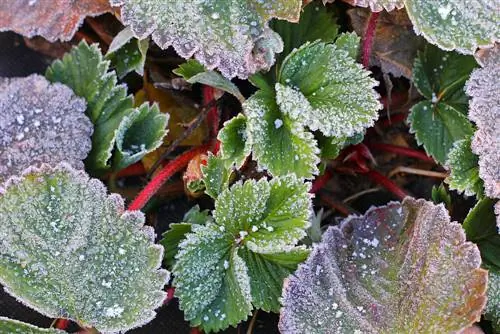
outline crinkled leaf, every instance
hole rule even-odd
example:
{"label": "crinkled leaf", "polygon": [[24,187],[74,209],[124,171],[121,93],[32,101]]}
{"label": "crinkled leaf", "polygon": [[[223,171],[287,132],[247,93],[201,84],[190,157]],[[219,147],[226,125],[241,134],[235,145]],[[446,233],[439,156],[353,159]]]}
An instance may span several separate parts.
{"label": "crinkled leaf", "polygon": [[7,31],[11,30],[28,37],[41,36],[51,42],[58,40],[67,41],[71,39],[86,16],[95,16],[107,12],[111,10],[108,0],[89,0],[81,1],[53,0],[49,1],[41,0],[8,0],[0,2],[0,31]]}
{"label": "crinkled leaf", "polygon": [[222,158],[209,153],[206,166],[200,166],[203,174],[203,182],[205,186],[205,193],[215,199],[216,199],[221,192],[228,188],[229,184],[230,171],[226,165],[226,162]]}
{"label": "crinkled leaf", "polygon": [[224,91],[234,96],[243,103],[245,99],[239,90],[237,86],[228,79],[224,77],[220,74],[218,72],[206,70],[204,66],[195,60],[192,59],[181,65],[176,69],[172,71],[178,75],[183,77],[186,81],[192,84],[197,83],[206,85],[211,86]]}
{"label": "crinkled leaf", "polygon": [[162,145],[163,139],[167,132],[166,129],[168,122],[169,114],[161,113],[156,103],[152,106],[145,103],[133,110],[133,112],[124,117],[117,130],[116,139],[116,146],[117,150],[114,155],[113,169],[118,170],[122,169],[142,159],[148,153],[153,151]]}
{"label": "crinkled leaf", "polygon": [[314,249],[306,262],[288,280],[283,291],[281,316],[279,326],[282,333],[417,333],[458,332],[478,320],[486,302],[487,271],[480,269],[481,259],[477,247],[472,243],[465,241],[465,235],[460,225],[450,221],[448,213],[442,205],[437,206],[429,202],[408,198],[402,204],[392,203],[384,207],[370,209],[364,216],[352,216],[343,221],[340,227],[330,227],[323,236],[323,241]]}
{"label": "crinkled leaf", "polygon": [[279,73],[278,82],[276,86],[277,100],[282,112],[312,130],[319,130],[328,136],[340,137],[345,136],[351,136],[373,125],[374,120],[378,118],[378,110],[382,108],[378,100],[378,95],[373,88],[378,83],[373,79],[369,77],[370,72],[363,69],[361,65],[356,63],[346,50],[340,49],[334,44],[326,44],[322,42],[316,42],[305,44],[290,54],[284,61]]}
{"label": "crinkled leaf", "polygon": [[36,326],[15,320],[4,317],[0,317],[0,334],[11,334],[15,333],[30,334],[62,334],[67,332],[58,329],[52,328],[40,328]]}
{"label": "crinkled leaf", "polygon": [[203,225],[192,225],[192,231],[181,244],[174,268],[176,293],[180,300],[180,307],[184,310],[186,319],[196,326],[200,326],[207,332],[220,330],[246,319],[253,307],[277,311],[279,294],[283,280],[307,256],[307,249],[294,246],[305,235],[311,206],[310,195],[308,194],[309,184],[305,184],[293,175],[268,181],[264,179],[257,182],[253,180],[236,184],[221,193],[215,202],[214,221]]}
{"label": "crinkled leaf", "polygon": [[466,93],[472,98],[470,103],[469,114],[469,118],[476,123],[477,130],[472,141],[472,151],[479,156],[479,173],[485,184],[485,191],[487,195],[491,197],[500,198],[500,119],[500,52],[498,49],[491,55],[486,63],[484,68],[474,70],[466,85]]}
{"label": "crinkled leaf", "polygon": [[486,1],[472,0],[468,1],[454,0],[443,1],[439,0],[404,0],[405,6],[409,16],[414,26],[414,30],[419,35],[423,35],[429,42],[438,46],[444,50],[456,50],[461,53],[469,54],[473,54],[478,47],[487,47],[492,45],[500,36],[500,16],[498,8],[498,2],[494,1]]}
{"label": "crinkled leaf", "polygon": [[155,317],[154,309],[162,304],[165,294],[162,289],[168,278],[168,272],[159,268],[164,250],[154,244],[154,230],[150,227],[144,227],[144,215],[137,211],[125,212],[123,200],[119,195],[107,195],[105,186],[98,179],[91,179],[83,172],[77,171],[68,165],[62,164],[55,167],[43,166],[39,169],[27,169],[21,177],[10,178],[0,189],[0,232],[2,236],[0,247],[0,281],[6,287],[6,291],[44,315],[55,318],[60,317],[76,320],[82,324],[106,332],[127,330],[146,323]]}
{"label": "crinkled leaf", "polygon": [[125,25],[130,25],[136,36],[141,39],[151,34],[155,42],[162,48],[173,46],[179,55],[185,58],[193,56],[210,70],[218,68],[225,77],[231,78],[237,76],[243,79],[260,70],[269,69],[274,62],[275,54],[282,51],[283,45],[279,36],[268,27],[268,21],[272,18],[277,18],[295,21],[299,18],[302,0],[255,0],[233,1],[210,0],[201,2],[197,1],[184,1],[173,3],[156,0],[110,0],[112,5],[121,5],[122,19]]}
{"label": "crinkled leaf", "polygon": [[142,76],[144,73],[144,67],[146,59],[146,56],[149,45],[149,39],[144,39],[140,40],[133,37],[133,34],[129,27],[127,27],[118,33],[113,40],[109,47],[105,58],[111,61],[111,66],[116,72],[118,77],[122,78],[130,72],[134,71]]}
{"label": "crinkled leaf", "polygon": [[230,120],[225,122],[223,127],[219,132],[217,137],[221,144],[219,153],[222,158],[227,161],[229,165],[235,164],[237,168],[240,168],[244,163],[247,157],[251,152],[251,144],[247,138],[247,119],[243,114],[239,114]]}
{"label": "crinkled leaf", "polygon": [[479,174],[478,157],[471,151],[471,138],[465,139],[455,142],[453,148],[450,150],[446,164],[450,171],[449,177],[445,180],[449,185],[451,190],[456,190],[463,193],[468,196],[475,195],[479,197],[483,196],[484,188],[483,181],[480,179]]}
{"label": "crinkled leaf", "polygon": [[[400,9],[404,7],[404,0],[343,0],[346,2],[354,6],[363,7],[369,7],[372,12],[380,12],[384,10],[384,9],[389,12],[395,9]],[[324,2],[332,2],[335,0],[324,0]]]}
{"label": "crinkled leaf", "polygon": [[247,118],[247,127],[248,131],[247,140],[251,141],[253,156],[256,159],[260,168],[268,170],[272,175],[285,175],[289,173],[293,173],[300,177],[309,178],[318,173],[317,164],[320,162],[318,157],[319,151],[316,141],[311,133],[305,130],[302,125],[282,113],[277,105],[273,94],[261,90],[255,94],[243,104],[244,111]]}
{"label": "crinkled leaf", "polygon": [[0,94],[0,181],[5,180],[10,176],[18,174],[30,166],[42,163],[50,163],[55,164],[62,161],[66,161],[76,168],[83,168],[83,162],[91,148],[91,137],[93,130],[92,124],[85,114],[86,105],[84,100],[78,97],[67,87],[58,83],[52,84],[43,77],[35,74],[25,78],[2,79]]}

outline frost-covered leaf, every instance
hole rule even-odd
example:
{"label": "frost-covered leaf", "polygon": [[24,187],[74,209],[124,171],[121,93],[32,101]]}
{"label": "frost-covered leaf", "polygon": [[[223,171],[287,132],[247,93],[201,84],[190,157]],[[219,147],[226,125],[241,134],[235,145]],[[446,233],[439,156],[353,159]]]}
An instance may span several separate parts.
{"label": "frost-covered leaf", "polygon": [[226,165],[225,160],[218,156],[214,156],[213,154],[209,153],[206,166],[200,166],[203,174],[203,182],[205,186],[205,193],[215,199],[216,199],[221,192],[228,188],[229,184],[230,171]]}
{"label": "frost-covered leaf", "polygon": [[449,177],[445,180],[449,185],[451,190],[456,190],[468,196],[476,195],[479,197],[483,196],[484,188],[483,183],[479,176],[478,157],[471,150],[471,138],[455,141],[453,148],[450,150],[446,164],[450,171]]}
{"label": "frost-covered leaf", "polygon": [[155,42],[162,48],[173,46],[177,53],[184,58],[189,58],[193,56],[210,70],[218,68],[225,77],[231,78],[237,76],[243,79],[260,70],[265,70],[270,68],[274,62],[275,54],[282,51],[283,45],[279,36],[268,27],[268,21],[272,18],[286,19],[292,21],[298,21],[302,4],[302,0],[243,0],[239,1],[219,0],[167,2],[156,0],[110,0],[112,5],[121,5],[122,19],[125,25],[130,25],[136,36],[141,39],[151,34]]}
{"label": "frost-covered leaf", "polygon": [[358,58],[360,43],[360,37],[354,32],[350,32],[352,33],[343,33],[339,35],[335,42],[337,49],[347,51],[347,52],[351,58],[356,59]]}
{"label": "frost-covered leaf", "polygon": [[309,178],[318,173],[317,165],[319,162],[318,154],[320,153],[313,135],[304,129],[302,125],[294,121],[289,117],[281,112],[275,100],[274,93],[261,90],[256,93],[243,104],[244,111],[247,118],[247,127],[248,131],[247,140],[251,142],[252,146],[253,157],[256,159],[260,168],[268,170],[272,175],[284,175],[292,173],[300,177]]}
{"label": "frost-covered leaf", "polygon": [[[75,47],[60,60],[56,60],[47,70],[46,76],[50,81],[63,83],[72,88],[75,94],[86,99],[87,103],[87,115],[94,124],[94,133],[92,139],[92,149],[86,161],[87,167],[95,173],[101,173],[111,168],[113,151],[117,142],[118,135],[127,135],[124,128],[127,124],[144,130],[140,137],[145,140],[141,144],[135,141],[138,137],[134,134],[130,135],[134,145],[139,145],[139,151],[142,145],[146,148],[153,147],[159,138],[163,137],[157,125],[150,122],[152,117],[158,120],[160,124],[164,124],[164,116],[156,115],[156,107],[149,109],[145,107],[134,109],[132,96],[127,96],[126,86],[117,84],[117,78],[115,72],[108,72],[110,62],[104,59],[96,43],[90,46],[84,41]],[[120,157],[115,160],[119,162],[124,160]],[[125,144],[124,149],[128,149]]]}
{"label": "frost-covered leaf", "polygon": [[488,1],[472,0],[468,1],[456,0],[404,0],[405,6],[409,16],[414,26],[414,30],[419,35],[423,35],[429,42],[438,46],[444,50],[456,50],[461,53],[469,54],[473,54],[478,47],[490,47],[495,41],[500,39],[500,26],[498,23],[500,19],[500,14],[498,8],[499,4],[498,1]]}
{"label": "frost-covered leaf", "polygon": [[83,168],[83,162],[91,148],[91,137],[93,130],[92,124],[85,114],[86,103],[83,99],[79,98],[67,87],[58,83],[52,84],[40,75],[32,75],[25,78],[2,78],[0,93],[0,182],[13,175],[17,175],[30,166],[45,163],[55,164],[62,161],[66,161],[76,168]]}
{"label": "frost-covered leaf", "polygon": [[146,59],[146,56],[149,45],[149,39],[144,39],[140,40],[133,37],[133,34],[129,27],[127,27],[118,33],[113,40],[109,47],[105,58],[111,61],[111,66],[116,72],[118,77],[122,78],[130,72],[134,71],[142,76],[144,73],[144,67]]}
{"label": "frost-covered leaf", "polygon": [[163,139],[167,132],[166,129],[169,117],[169,115],[160,112],[157,104],[151,106],[146,102],[139,107],[133,110],[133,112],[124,117],[118,128],[116,136],[116,151],[114,155],[113,167],[116,171],[122,169],[142,159],[148,153],[153,151],[162,145]]}
{"label": "frost-covered leaf", "polygon": [[[369,7],[372,12],[380,12],[384,10],[384,9],[389,12],[396,9],[400,9],[404,7],[404,0],[342,0],[354,6],[363,7]],[[328,2],[332,2],[335,0],[325,0]]]}
{"label": "frost-covered leaf", "polygon": [[378,83],[373,79],[369,77],[370,72],[363,69],[361,65],[356,63],[346,50],[340,49],[334,44],[326,44],[322,42],[315,42],[305,44],[290,54],[285,60],[280,70],[276,87],[276,98],[282,112],[312,130],[319,130],[328,136],[340,137],[345,136],[351,136],[373,125],[374,120],[378,118],[378,110],[382,108],[378,100],[378,95],[373,88]]}
{"label": "frost-covered leaf", "polygon": [[13,177],[0,187],[0,233],[2,237],[0,245],[0,280],[6,291],[27,305],[47,316],[69,318],[82,324],[106,332],[123,331],[146,323],[155,317],[154,309],[161,305],[165,295],[162,289],[168,278],[168,272],[159,268],[162,257],[162,248],[154,244],[154,232],[152,228],[144,226],[144,215],[137,211],[125,212],[123,200],[119,195],[107,195],[105,186],[98,179],[91,179],[82,171],[77,171],[65,163],[54,167],[43,165],[40,169],[29,168],[21,177]]}
{"label": "frost-covered leaf", "polygon": [[479,173],[485,184],[485,191],[488,196],[496,198],[500,198],[500,96],[500,50],[497,48],[495,53],[490,56],[484,68],[474,70],[466,85],[466,92],[471,98],[469,112],[469,118],[476,123],[477,130],[472,141],[472,151],[479,156]]}
{"label": "frost-covered leaf", "polygon": [[239,90],[237,86],[228,79],[224,77],[220,74],[218,72],[206,70],[204,66],[195,60],[192,59],[181,65],[176,69],[172,71],[178,75],[183,77],[186,81],[192,84],[197,83],[206,85],[211,86],[224,91],[231,94],[236,97],[239,101],[243,102],[245,99]]}
{"label": "frost-covered leaf", "polygon": [[424,52],[419,53],[414,65],[413,74],[413,81],[417,89],[428,100],[420,102],[412,107],[408,120],[411,126],[411,132],[415,133],[418,144],[423,145],[427,153],[432,156],[441,164],[445,163],[449,152],[456,141],[470,137],[473,132],[472,125],[467,118],[468,99],[464,92],[465,82],[476,65],[475,59],[471,56],[465,56],[452,52],[446,52],[429,45]]}
{"label": "frost-covered leaf", "polygon": [[222,158],[227,161],[229,165],[235,164],[237,168],[240,168],[244,163],[247,157],[251,152],[251,144],[247,138],[247,122],[246,118],[243,114],[239,114],[230,120],[225,122],[223,127],[219,132],[217,137],[221,144],[219,153]]}
{"label": "frost-covered leaf", "polygon": [[323,241],[315,247],[308,259],[288,280],[284,287],[282,300],[283,304],[279,326],[282,333],[439,333],[458,332],[478,320],[486,302],[487,271],[480,269],[481,259],[477,247],[472,243],[465,241],[465,235],[460,225],[451,221],[446,209],[426,201],[407,198],[402,204],[392,203],[384,207],[370,209],[364,216],[352,216],[343,221],[340,227],[330,227],[323,236]]}
{"label": "frost-covered leaf", "polygon": [[22,322],[4,317],[0,317],[0,334],[13,334],[17,333],[22,334],[62,334],[67,332],[58,329],[50,328],[41,328]]}
{"label": "frost-covered leaf", "polygon": [[58,40],[67,41],[71,39],[86,16],[95,16],[107,12],[111,10],[108,0],[91,0],[79,1],[57,0],[45,1],[47,0],[6,0],[0,2],[0,31],[7,31],[11,30],[28,37],[41,36],[51,42]]}
{"label": "frost-covered leaf", "polygon": [[248,316],[253,307],[261,308],[266,311],[278,311],[279,307],[278,299],[283,281],[307,255],[306,248],[294,246],[305,235],[311,208],[309,184],[305,184],[293,175],[268,181],[263,179],[257,182],[253,180],[236,184],[221,193],[215,202],[214,221],[203,225],[193,225],[192,230],[181,243],[174,268],[176,293],[180,300],[180,307],[185,311],[185,317],[194,326],[200,326],[207,332],[219,330],[238,323]]}
{"label": "frost-covered leaf", "polygon": [[487,294],[488,299],[485,311],[485,318],[491,321],[493,327],[496,332],[500,331],[500,269],[498,268],[489,267],[488,283],[488,287]]}

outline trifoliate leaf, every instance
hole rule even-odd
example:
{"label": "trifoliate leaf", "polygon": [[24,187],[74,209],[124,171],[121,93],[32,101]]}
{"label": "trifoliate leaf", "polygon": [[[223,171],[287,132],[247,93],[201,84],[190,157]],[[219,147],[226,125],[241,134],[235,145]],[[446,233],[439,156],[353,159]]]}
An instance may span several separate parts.
{"label": "trifoliate leaf", "polygon": [[474,58],[440,50],[436,47],[428,46],[424,52],[420,53],[415,61],[413,72],[413,81],[418,90],[427,100],[420,102],[412,107],[408,120],[411,126],[411,132],[415,133],[418,144],[423,145],[427,153],[432,156],[441,164],[445,163],[449,152],[456,141],[467,138],[472,135],[473,131],[472,125],[466,117],[468,103],[468,99],[464,92],[464,85],[472,70],[476,65]]}
{"label": "trifoliate leaf", "polygon": [[231,78],[237,76],[241,78],[246,78],[257,71],[269,69],[274,62],[274,54],[282,51],[283,45],[279,36],[267,26],[271,17],[293,21],[298,21],[302,4],[301,0],[271,0],[257,1],[253,0],[235,1],[222,0],[194,1],[181,1],[174,4],[157,0],[111,0],[111,5],[121,5],[122,19],[125,25],[130,25],[132,30],[138,38],[142,39],[151,34],[155,42],[162,48],[173,46],[177,53],[184,58],[194,57],[210,70],[218,68],[225,77]]}
{"label": "trifoliate leaf", "polygon": [[142,76],[144,73],[144,68],[147,52],[149,45],[149,39],[144,39],[140,40],[133,37],[133,33],[128,26],[116,35],[109,47],[105,58],[111,61],[111,67],[115,70],[118,77],[122,78],[130,72],[134,71]]}
{"label": "trifoliate leaf", "polygon": [[252,145],[253,157],[256,159],[260,168],[268,170],[272,175],[284,175],[292,173],[300,177],[311,178],[319,172],[317,166],[319,162],[318,154],[320,153],[313,135],[304,129],[302,125],[281,112],[275,100],[275,96],[271,93],[261,90],[256,93],[243,104],[244,111],[247,118],[248,139]]}
{"label": "trifoliate leaf", "polygon": [[451,222],[446,209],[441,205],[437,206],[429,202],[407,198],[402,204],[392,203],[384,207],[370,209],[364,216],[352,216],[343,221],[340,227],[330,227],[323,236],[323,241],[313,250],[308,259],[285,283],[282,300],[283,304],[279,327],[282,333],[417,333],[458,332],[478,320],[486,302],[487,271],[480,268],[481,260],[477,247],[472,243],[465,241],[465,235],[459,224]]}
{"label": "trifoliate leaf", "polygon": [[500,127],[499,123],[500,115],[500,52],[497,48],[496,53],[491,55],[490,60],[486,61],[485,67],[473,71],[466,85],[466,92],[471,98],[469,113],[469,118],[476,123],[477,130],[472,141],[472,151],[479,156],[479,173],[485,184],[485,192],[488,197],[500,198]]}
{"label": "trifoliate leaf", "polygon": [[221,193],[215,202],[214,221],[203,225],[193,225],[192,230],[181,243],[174,268],[176,293],[180,300],[180,307],[185,311],[185,317],[194,326],[200,326],[207,332],[220,330],[246,319],[253,307],[261,308],[267,311],[278,311],[279,305],[278,299],[283,279],[307,256],[307,249],[294,246],[306,233],[311,207],[309,184],[305,184],[293,175],[281,178],[275,178],[269,182],[263,179],[257,182],[253,180],[236,184]]}
{"label": "trifoliate leaf", "polygon": [[484,192],[484,185],[479,176],[478,158],[471,150],[471,138],[455,141],[453,148],[450,150],[446,164],[450,171],[449,177],[445,180],[449,185],[451,190],[456,190],[461,193],[463,192],[466,196],[470,196],[474,195],[481,197]]}
{"label": "trifoliate leaf", "polygon": [[244,163],[247,157],[251,152],[251,144],[247,138],[247,119],[243,114],[239,114],[230,120],[225,122],[223,127],[219,132],[217,137],[221,144],[219,153],[222,159],[226,160],[230,166],[235,164],[237,168],[240,168]]}
{"label": "trifoliate leaf", "polygon": [[83,21],[86,16],[95,16],[110,11],[111,9],[107,0],[94,0],[78,1],[56,0],[50,1],[26,0],[0,1],[0,32],[12,30],[27,37],[41,36],[51,42],[55,42],[56,40],[69,41],[73,36]]}
{"label": "trifoliate leaf", "polygon": [[445,1],[423,0],[404,0],[405,6],[408,14],[414,26],[414,30],[418,35],[422,35],[431,43],[436,45],[443,50],[456,50],[461,53],[468,54],[473,54],[478,47],[487,47],[493,45],[496,40],[500,39],[500,26],[498,23],[500,19],[500,15],[498,9],[498,2],[492,1],[481,1],[477,0],[467,1],[453,0]]}
{"label": "trifoliate leaf", "polygon": [[228,188],[229,184],[230,171],[226,165],[226,162],[222,158],[209,153],[206,166],[200,166],[203,174],[203,182],[205,186],[205,193],[215,199],[216,199],[221,192]]}
{"label": "trifoliate leaf", "polygon": [[319,130],[328,136],[340,137],[345,136],[351,136],[371,126],[378,117],[377,111],[382,108],[378,100],[378,95],[373,88],[378,83],[373,79],[369,77],[370,72],[366,71],[344,50],[340,49],[334,44],[326,44],[322,42],[315,42],[305,44],[290,54],[285,60],[280,70],[276,87],[277,102],[282,112],[312,130]]}
{"label": "trifoliate leaf", "polygon": [[500,331],[500,269],[492,267],[488,267],[489,271],[488,280],[488,286],[487,295],[488,299],[485,311],[485,318],[491,321],[493,327],[496,332]]}
{"label": "trifoliate leaf", "polygon": [[0,334],[11,334],[15,333],[28,334],[62,334],[67,332],[58,329],[50,328],[44,329],[46,328],[41,328],[22,322],[4,317],[0,317]]}
{"label": "trifoliate leaf", "polygon": [[91,137],[93,130],[92,124],[85,114],[86,105],[84,100],[78,97],[67,87],[58,83],[52,84],[43,77],[35,74],[25,78],[4,78],[1,85],[0,98],[0,182],[13,175],[17,175],[30,166],[42,163],[50,163],[55,164],[64,160],[79,170],[83,168],[83,162],[91,148]]}
{"label": "trifoliate leaf", "polygon": [[117,130],[116,137],[116,146],[117,150],[114,155],[113,169],[118,170],[122,169],[142,159],[148,153],[152,152],[162,145],[164,136],[166,135],[166,131],[169,115],[160,112],[157,103],[152,106],[146,103],[133,110],[133,112],[124,117]]}
{"label": "trifoliate leaf", "polygon": [[80,172],[65,164],[55,167],[43,166],[39,169],[30,168],[20,177],[13,177],[0,187],[0,232],[2,239],[0,246],[0,280],[6,291],[27,305],[47,316],[55,318],[60,317],[72,319],[85,326],[106,332],[124,331],[146,323],[155,317],[154,309],[162,304],[165,294],[162,289],[168,278],[168,272],[159,268],[164,250],[154,244],[154,230],[150,227],[144,227],[144,215],[138,211],[124,212],[123,199],[118,195],[107,195],[105,186],[98,179],[90,179],[84,172]]}
{"label": "trifoliate leaf", "polygon": [[[95,173],[101,173],[111,168],[111,159],[118,135],[128,138],[134,138],[133,145],[139,145],[139,149],[135,152],[144,151],[140,148],[142,144],[145,149],[152,146],[166,133],[161,133],[156,124],[151,124],[151,118],[160,119],[154,106],[147,112],[145,106],[138,110],[133,108],[133,98],[127,95],[125,85],[117,85],[117,78],[115,72],[108,72],[110,61],[104,60],[96,43],[90,46],[83,41],[64,56],[62,60],[57,60],[47,69],[46,76],[50,81],[63,83],[72,88],[75,94],[86,99],[87,103],[87,115],[94,124],[94,133],[92,139],[92,149],[86,161],[87,167]],[[137,137],[132,128],[131,133],[127,134],[126,123],[136,128],[141,127],[144,131],[140,137],[146,141],[140,143],[136,142]],[[123,162],[122,156],[114,161]],[[163,118],[159,123],[164,124]],[[126,143],[124,149],[128,149]],[[139,157],[136,153],[135,158]],[[121,125],[124,120],[125,124]]]}
{"label": "trifoliate leaf", "polygon": [[224,77],[217,72],[213,71],[207,71],[204,66],[195,60],[192,59],[181,65],[176,69],[172,72],[183,77],[186,81],[192,84],[197,83],[206,85],[211,86],[224,91],[235,96],[242,103],[245,99],[239,90],[237,86],[228,79]]}

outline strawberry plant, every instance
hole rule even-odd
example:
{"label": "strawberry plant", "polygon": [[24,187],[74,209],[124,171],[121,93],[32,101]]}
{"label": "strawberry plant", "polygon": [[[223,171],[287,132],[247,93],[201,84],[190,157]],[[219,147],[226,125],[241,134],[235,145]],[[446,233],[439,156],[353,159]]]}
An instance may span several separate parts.
{"label": "strawberry plant", "polygon": [[0,187],[0,306],[0,327],[0,333],[274,333],[500,333],[500,155],[499,18],[497,2],[445,0],[210,0],[198,1],[114,0],[66,1],[14,0],[0,4]]}

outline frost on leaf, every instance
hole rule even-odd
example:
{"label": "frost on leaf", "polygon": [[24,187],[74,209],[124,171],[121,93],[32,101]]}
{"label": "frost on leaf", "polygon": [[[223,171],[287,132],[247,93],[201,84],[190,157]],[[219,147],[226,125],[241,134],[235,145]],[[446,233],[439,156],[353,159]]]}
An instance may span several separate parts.
{"label": "frost on leaf", "polygon": [[273,18],[285,19],[294,22],[298,21],[302,4],[302,0],[244,0],[240,1],[220,0],[167,2],[158,0],[110,0],[112,5],[121,6],[122,19],[125,25],[129,25],[137,37],[142,39],[152,34],[153,39],[162,49],[172,45],[177,53],[184,58],[189,58],[193,56],[210,70],[218,68],[225,77],[236,77],[245,78],[258,71],[269,69],[274,62],[275,54],[282,51],[283,45],[279,36],[268,27],[268,21]]}
{"label": "frost on leaf", "polygon": [[0,245],[0,281],[9,293],[25,304],[45,315],[54,318],[62,317],[72,319],[84,325],[105,332],[124,331],[146,323],[155,317],[154,309],[161,305],[165,295],[162,289],[168,277],[168,272],[159,268],[162,257],[162,248],[154,244],[153,228],[144,226],[144,216],[139,211],[125,212],[123,200],[119,195],[108,195],[103,184],[98,179],[91,179],[82,171],[77,171],[65,163],[55,167],[44,165],[39,169],[28,168],[21,177],[13,177],[0,187],[0,234],[2,238]]}
{"label": "frost on leaf", "polygon": [[67,332],[52,328],[44,329],[46,328],[41,328],[22,322],[4,317],[0,317],[0,333],[3,334],[21,333],[24,334],[62,334]]}
{"label": "frost on leaf", "polygon": [[235,164],[237,168],[240,168],[244,163],[247,157],[251,152],[251,144],[247,138],[247,122],[246,117],[242,114],[240,114],[230,120],[225,122],[223,127],[219,132],[217,137],[221,144],[220,147],[220,156],[231,165]]}
{"label": "frost on leaf", "polygon": [[415,32],[419,35],[423,35],[429,42],[438,46],[444,50],[456,50],[461,53],[468,54],[473,54],[478,47],[487,47],[492,46],[495,41],[500,39],[500,25],[498,24],[500,17],[498,6],[498,1],[488,1],[472,0],[468,1],[458,0],[405,0],[405,5],[409,16],[413,23]]}
{"label": "frost on leaf", "polygon": [[50,163],[55,164],[62,161],[66,161],[76,168],[83,168],[82,160],[86,157],[91,148],[92,123],[85,115],[86,104],[84,100],[75,96],[71,89],[61,84],[52,84],[43,77],[38,75],[32,75],[25,78],[4,78],[1,83],[0,98],[0,181],[7,179],[10,175],[17,175],[29,166],[44,163]]}
{"label": "frost on leaf", "polygon": [[373,79],[369,77],[370,72],[365,70],[344,50],[333,44],[328,44],[320,42],[307,43],[287,56],[280,70],[276,87],[277,102],[282,112],[286,114],[292,119],[314,131],[319,129],[324,135],[337,137],[350,136],[371,126],[378,117],[377,111],[382,108],[378,100],[378,95],[373,88],[378,83]]}
{"label": "frost on leaf", "polygon": [[6,0],[0,2],[0,31],[7,31],[11,30],[28,37],[41,36],[51,42],[58,40],[67,41],[71,39],[86,16],[95,16],[110,11],[111,9],[107,0],[91,0],[79,1],[57,0]]}
{"label": "frost on leaf", "polygon": [[308,254],[308,250],[295,244],[306,235],[311,207],[309,184],[305,184],[294,176],[288,176],[271,180],[250,181],[236,184],[221,193],[215,203],[214,220],[202,225],[195,224],[191,226],[192,230],[181,243],[173,271],[175,275],[174,285],[186,318],[194,326],[200,326],[206,332],[221,330],[246,319],[253,307],[275,312],[279,310],[279,297],[283,281]]}
{"label": "frost on leaf", "polygon": [[462,192],[467,196],[477,195],[479,197],[483,196],[484,188],[483,183],[479,176],[478,157],[471,151],[471,141],[470,138],[457,141],[448,154],[448,160],[445,165],[450,169],[450,174],[446,180],[452,190],[456,190],[462,193]]}
{"label": "frost on leaf", "polygon": [[486,301],[487,271],[480,268],[481,260],[479,252],[475,244],[465,241],[465,235],[459,223],[452,222],[444,206],[408,198],[402,203],[391,203],[384,207],[370,209],[365,215],[348,217],[340,226],[330,227],[323,236],[322,242],[314,248],[309,257],[287,281],[283,290],[281,315],[279,327],[282,333],[440,333],[457,332],[479,320]]}
{"label": "frost on leaf", "polygon": [[397,9],[402,9],[404,6],[404,0],[343,0],[346,2],[354,6],[363,7],[369,7],[372,12],[380,12],[384,10],[389,11],[387,12]]}
{"label": "frost on leaf", "polygon": [[205,193],[215,199],[218,197],[221,192],[228,188],[229,185],[230,171],[226,165],[226,161],[219,156],[215,156],[211,153],[208,153],[207,164],[201,166],[201,170],[203,174],[203,182],[205,186]]}
{"label": "frost on leaf", "polygon": [[466,92],[471,98],[469,112],[469,118],[476,123],[477,130],[472,141],[472,151],[479,156],[479,173],[485,184],[485,189],[486,195],[495,198],[500,198],[500,88],[500,63],[498,55],[500,51],[497,50],[497,55],[491,55],[492,61],[487,62],[484,68],[474,70],[466,85]]}
{"label": "frost on leaf", "polygon": [[485,311],[485,318],[491,321],[494,329],[497,333],[500,329],[500,272],[498,268],[488,268],[489,270],[488,289],[487,293],[488,299]]}

